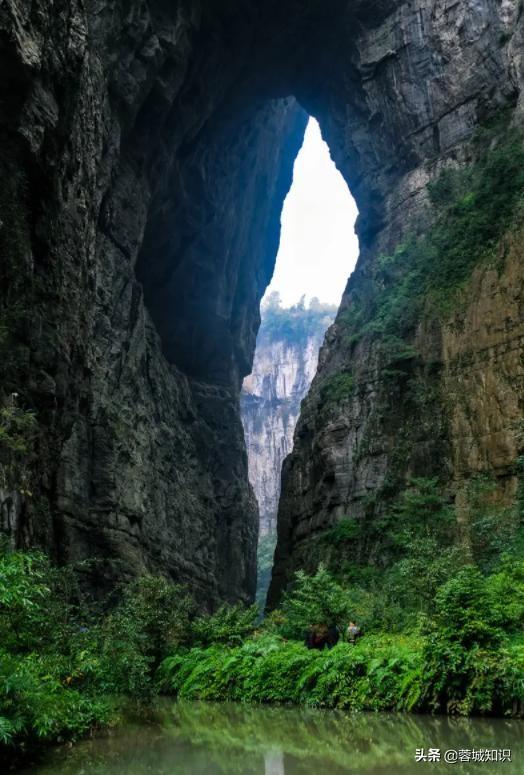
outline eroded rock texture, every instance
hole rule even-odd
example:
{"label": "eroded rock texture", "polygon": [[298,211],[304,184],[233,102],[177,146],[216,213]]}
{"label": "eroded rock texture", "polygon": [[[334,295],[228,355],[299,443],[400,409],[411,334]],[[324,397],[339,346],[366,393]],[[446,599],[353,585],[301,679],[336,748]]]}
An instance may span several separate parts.
{"label": "eroded rock texture", "polygon": [[[99,558],[92,578],[98,587],[149,568],[190,584],[203,603],[252,598],[255,585],[256,509],[249,485],[238,399],[242,377],[249,373],[259,319],[258,304],[271,275],[278,240],[279,214],[307,117],[298,105],[318,118],[337,165],[351,187],[360,209],[361,260],[342,304],[376,293],[370,281],[378,255],[395,247],[409,229],[426,227],[426,185],[444,164],[465,162],[476,127],[506,108],[521,121],[522,27],[519,0],[478,0],[468,3],[433,0],[276,1],[146,0],[5,0],[0,9],[1,329],[3,401],[16,391],[19,406],[36,411],[38,431],[21,488],[16,466],[5,466],[1,483],[3,527],[18,545],[43,545],[61,561]],[[408,407],[376,417],[383,379],[372,335],[349,356],[366,393],[325,421],[312,392],[287,469],[273,598],[301,556],[310,534],[381,486],[402,429],[417,427],[418,464],[443,459],[451,478],[497,462],[497,471],[506,471],[515,449],[509,428],[522,409],[516,387],[520,358],[506,353],[517,345],[518,320],[506,321],[499,305],[511,285],[480,274],[475,279],[480,296],[461,308],[466,336],[458,340],[446,321],[416,328],[433,392],[448,395],[462,375],[463,347],[480,375],[466,402],[453,401],[453,418]],[[497,456],[473,414],[502,394],[511,416],[495,411],[491,426],[497,434]],[[344,368],[348,355],[336,323],[322,357],[322,373]],[[475,326],[484,333],[486,356],[481,356]],[[370,437],[355,463],[354,442]],[[489,308],[490,329],[477,315]],[[482,357],[492,363],[489,381]],[[504,378],[495,361],[501,355]]]}
{"label": "eroded rock texture", "polygon": [[[416,2],[401,4],[360,34],[352,59],[360,84],[360,107],[368,113],[369,135],[362,135],[357,112],[337,106],[323,124],[336,160],[361,202],[361,257],[344,295],[340,312],[321,353],[319,371],[303,409],[295,436],[294,453],[285,461],[279,516],[279,536],[269,604],[274,606],[293,571],[302,566],[312,570],[321,557],[317,540],[324,530],[346,515],[358,519],[362,528],[348,560],[381,565],[384,559],[376,522],[412,476],[438,477],[467,519],[466,494],[469,481],[483,473],[495,479],[501,501],[510,502],[517,488],[517,459],[522,448],[521,425],[523,412],[522,323],[522,210],[518,199],[510,222],[485,254],[479,249],[478,265],[454,287],[451,279],[436,276],[437,301],[430,295],[414,313],[415,297],[396,298],[396,321],[387,305],[411,267],[402,263],[403,256],[417,257],[404,246],[430,232],[435,212],[427,192],[446,170],[470,170],[513,130],[522,142],[522,16],[518,2]],[[379,145],[389,136],[394,159]],[[353,182],[359,163],[367,170]],[[372,228],[365,220],[373,212]]]}
{"label": "eroded rock texture", "polygon": [[292,308],[288,310],[266,308],[263,312],[251,374],[244,379],[241,395],[241,413],[247,448],[249,477],[259,508],[259,535],[264,536],[275,532],[279,499],[282,463],[292,450],[294,430],[300,413],[301,402],[308,390],[317,368],[319,350],[326,331],[333,319],[335,308],[319,305],[316,309]]}
{"label": "eroded rock texture", "polygon": [[241,13],[234,30],[226,16],[208,15],[199,3],[25,2],[4,3],[0,18],[3,81],[1,89],[2,175],[5,192],[2,215],[2,317],[10,334],[5,346],[2,393],[18,392],[18,404],[36,411],[40,430],[31,466],[31,493],[19,498],[17,482],[3,482],[2,525],[19,545],[44,545],[62,562],[98,558],[92,574],[96,587],[148,570],[164,572],[188,585],[205,604],[254,595],[257,522],[256,504],[247,481],[247,461],[239,412],[240,379],[250,370],[258,322],[258,302],[269,280],[278,241],[280,211],[307,119],[294,101],[247,96],[239,81],[254,30]]}

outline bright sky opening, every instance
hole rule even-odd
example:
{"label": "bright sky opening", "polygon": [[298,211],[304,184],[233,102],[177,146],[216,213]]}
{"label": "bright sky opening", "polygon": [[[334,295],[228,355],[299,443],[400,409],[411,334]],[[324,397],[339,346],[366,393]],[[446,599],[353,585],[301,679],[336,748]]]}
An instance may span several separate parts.
{"label": "bright sky opening", "polygon": [[307,300],[316,295],[322,302],[339,303],[349,276],[353,270],[358,254],[358,241],[354,231],[354,223],[358,213],[356,205],[344,180],[331,159],[327,145],[322,139],[320,129],[316,120],[310,118],[306,131],[303,145],[297,157],[294,167],[293,182],[284,204],[281,219],[282,229],[274,276],[267,292],[279,291],[284,307],[296,303],[304,293]]}

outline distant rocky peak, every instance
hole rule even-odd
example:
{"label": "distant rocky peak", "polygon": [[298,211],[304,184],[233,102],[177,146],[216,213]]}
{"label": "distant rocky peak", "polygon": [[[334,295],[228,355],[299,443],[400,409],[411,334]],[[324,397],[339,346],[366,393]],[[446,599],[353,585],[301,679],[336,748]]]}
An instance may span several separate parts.
{"label": "distant rocky peak", "polygon": [[280,487],[280,474],[283,460],[292,451],[294,430],[300,411],[300,405],[316,372],[319,351],[326,330],[334,318],[336,307],[313,302],[308,308],[302,303],[285,309],[277,302],[262,307],[262,322],[258,337],[252,373],[244,381],[241,397],[241,410],[248,454],[249,478],[259,504],[261,536],[275,531]]}

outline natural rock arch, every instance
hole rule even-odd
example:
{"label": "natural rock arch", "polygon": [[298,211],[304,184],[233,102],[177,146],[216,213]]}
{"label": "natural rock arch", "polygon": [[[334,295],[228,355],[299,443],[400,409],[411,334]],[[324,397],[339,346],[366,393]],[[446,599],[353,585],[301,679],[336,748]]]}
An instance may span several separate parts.
{"label": "natural rock arch", "polygon": [[[12,0],[0,20],[1,63],[11,75],[2,88],[3,175],[24,178],[9,195],[18,205],[18,241],[11,265],[5,264],[3,311],[14,297],[26,299],[25,318],[13,325],[13,338],[26,354],[3,380],[3,392],[22,387],[24,404],[37,409],[41,431],[32,466],[35,493],[18,511],[11,530],[19,544],[44,544],[63,562],[96,556],[105,561],[96,574],[96,585],[151,568],[190,584],[204,603],[252,597],[255,583],[256,509],[248,484],[238,401],[241,377],[249,372],[258,324],[258,304],[271,275],[278,242],[278,220],[306,119],[301,108],[316,117],[360,209],[361,258],[344,301],[373,294],[372,265],[380,251],[392,250],[409,228],[425,228],[426,185],[446,160],[467,158],[472,133],[483,118],[520,104],[522,28],[517,0],[505,4],[484,0],[468,7],[430,0],[298,2],[209,2],[161,0],[65,4],[50,10],[42,0],[27,8]],[[290,511],[283,521],[279,573],[283,580],[296,536]],[[305,424],[296,464],[312,482],[322,482],[322,458],[313,453],[313,473],[298,460],[312,440]],[[348,502],[363,486],[359,477],[342,492],[336,474],[330,497]],[[334,365],[339,358],[336,325],[322,359]],[[391,439],[384,441],[376,481],[385,472]],[[433,439],[438,449],[451,443],[447,429]],[[321,509],[322,521],[336,515],[336,508]]]}

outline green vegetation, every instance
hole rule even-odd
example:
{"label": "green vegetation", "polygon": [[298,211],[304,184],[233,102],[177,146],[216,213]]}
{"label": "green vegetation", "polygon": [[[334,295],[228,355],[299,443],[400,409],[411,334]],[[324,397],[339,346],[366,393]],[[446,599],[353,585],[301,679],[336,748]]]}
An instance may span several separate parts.
{"label": "green vegetation", "polygon": [[412,332],[424,309],[429,312],[434,308],[437,313],[448,310],[455,301],[457,293],[470,276],[474,268],[493,256],[499,241],[513,221],[521,205],[524,192],[524,146],[520,137],[508,132],[497,146],[489,147],[486,139],[480,140],[479,159],[467,167],[446,170],[429,188],[430,200],[434,215],[433,226],[422,236],[413,235],[397,246],[393,253],[379,257],[373,281],[373,297],[357,301],[338,320],[347,327],[353,338],[377,331],[392,339],[384,344],[387,350],[394,342],[394,348],[403,350],[409,357],[409,346],[402,340]]}
{"label": "green vegetation", "polygon": [[81,605],[78,570],[54,568],[46,557],[38,553],[11,552],[4,546],[0,556],[0,739],[4,746],[3,756],[32,749],[42,744],[77,738],[96,726],[113,722],[118,714],[117,696],[142,701],[149,699],[157,690],[154,677],[157,666],[173,650],[188,645],[189,621],[195,614],[194,604],[182,590],[162,579],[147,576],[124,588],[109,614],[101,615],[97,607]]}
{"label": "green vegetation", "polygon": [[283,637],[302,641],[309,625],[319,623],[329,627],[334,626],[343,627],[351,615],[351,604],[346,591],[332,576],[321,563],[315,575],[309,575],[302,571],[297,571],[294,581],[284,595],[282,603],[282,621],[278,630]]}
{"label": "green vegetation", "polygon": [[85,685],[89,680],[91,669],[90,661],[86,657],[84,633],[72,624],[69,607],[65,604],[65,579],[52,569],[48,561],[39,554],[10,553],[4,550],[0,562],[0,731],[3,744],[16,743],[22,750],[26,744],[37,740],[53,741],[82,734],[98,722],[105,723],[110,719],[109,705],[93,693],[85,691]]}
{"label": "green vegetation", "polygon": [[227,652],[217,646],[206,650],[194,649],[187,654],[168,657],[163,666],[166,685],[180,697],[185,699],[228,700],[243,702],[290,703],[364,710],[411,709],[415,707],[410,698],[412,685],[421,668],[422,660],[422,645],[416,640],[371,635],[354,646],[343,643],[325,651],[307,650],[300,642],[284,640],[265,634]]}
{"label": "green vegetation", "polygon": [[270,585],[273,562],[273,558],[277,537],[275,533],[260,537],[257,552],[257,590],[256,601],[260,610],[264,610],[268,590]]}
{"label": "green vegetation", "polygon": [[[372,336],[385,389],[391,393],[391,382],[397,383],[413,373],[413,366],[420,363],[420,356],[412,344],[419,321],[441,318],[453,310],[461,297],[461,292],[476,267],[492,261],[496,266],[505,252],[500,249],[501,240],[514,223],[522,217],[524,190],[524,144],[521,136],[512,130],[500,131],[486,130],[478,135],[475,148],[476,160],[468,165],[445,170],[436,181],[429,186],[429,224],[422,234],[411,233],[390,254],[378,256],[371,276],[352,293],[350,306],[338,316],[337,323],[342,331],[342,341],[350,351],[364,337]],[[352,396],[360,387],[349,372],[337,373],[327,374],[319,395],[321,408],[329,408]],[[402,401],[415,398],[416,380],[412,379]],[[496,136],[503,138],[495,143]]]}
{"label": "green vegetation", "polygon": [[17,395],[13,394],[6,405],[0,409],[0,486],[6,489],[16,489],[25,495],[30,495],[27,461],[37,429],[37,423],[35,414],[28,410],[23,409],[17,405]]}
{"label": "green vegetation", "polygon": [[[394,502],[389,513],[373,528],[347,517],[321,535],[316,550],[329,561],[312,574],[298,571],[279,608],[241,644],[226,649],[216,644],[177,653],[163,662],[161,673],[164,687],[187,699],[230,700],[295,703],[352,709],[432,711],[462,714],[510,714],[516,712],[524,700],[524,644],[521,633],[524,616],[524,563],[519,548],[521,531],[517,510],[487,505],[486,498],[492,490],[482,481],[472,486],[471,499],[479,518],[471,517],[468,528],[458,525],[454,511],[435,479],[418,479]],[[317,623],[338,627],[343,634],[349,620],[359,622],[365,634],[354,646],[342,642],[330,651],[309,651],[302,643],[309,625]],[[491,532],[479,540],[480,552],[472,548],[479,520],[484,522],[489,511]],[[367,548],[360,556],[356,546],[368,542],[368,548],[379,539],[378,559],[369,565]]]}
{"label": "green vegetation", "polygon": [[217,644],[232,646],[242,643],[247,637],[253,633],[259,614],[259,608],[255,605],[245,608],[240,605],[230,606],[224,604],[214,614],[199,616],[191,623],[190,630],[191,643],[198,646],[205,647]]}
{"label": "green vegetation", "polygon": [[[149,702],[159,691],[190,699],[299,704],[357,710],[397,710],[499,715],[521,713],[524,700],[524,567],[519,509],[496,506],[489,481],[481,480],[471,488],[472,515],[461,525],[435,479],[416,479],[373,530],[360,521],[347,517],[321,535],[318,544],[327,561],[311,574],[299,571],[282,600],[281,608],[260,621],[257,607],[223,606],[212,615],[199,613],[185,589],[148,575],[118,590],[102,607],[84,603],[80,592],[82,567],[57,569],[42,554],[13,552],[4,547],[0,555],[0,737],[6,757],[52,742],[77,738],[97,726],[115,722],[124,701]],[[343,637],[333,649],[307,650],[303,639],[311,624],[337,628]],[[367,551],[359,555],[355,547],[363,541],[375,542],[379,533],[382,541],[377,560],[369,564]],[[364,634],[355,646],[345,642],[344,633],[350,619],[361,625]]]}
{"label": "green vegetation", "polygon": [[[291,592],[280,622],[274,614],[267,626],[276,631],[258,633],[241,645],[226,649],[217,645],[178,653],[166,659],[161,668],[163,686],[184,699],[223,700],[274,703],[292,703],[359,710],[447,711],[462,714],[511,713],[524,698],[524,645],[511,635],[522,616],[522,598],[511,615],[505,610],[506,632],[500,629],[500,606],[494,606],[493,592],[500,580],[484,580],[474,568],[466,567],[439,590],[434,618],[410,633],[370,632],[354,645],[340,643],[331,650],[307,650],[298,639],[283,639],[282,632],[290,633],[291,625],[316,620],[320,603],[324,613],[344,624],[351,602],[340,597],[342,589],[331,579],[334,605],[299,594],[307,587],[317,586],[325,591],[328,575],[322,568],[315,577],[297,577],[299,600]],[[521,567],[518,574],[521,599],[524,587]],[[317,575],[325,576],[320,583]]]}
{"label": "green vegetation", "polygon": [[307,308],[304,297],[295,305],[289,308],[282,307],[279,293],[274,291],[262,305],[261,312],[262,322],[260,330],[258,343],[265,342],[284,341],[290,344],[304,344],[310,336],[322,337],[334,318],[337,310],[336,306],[319,302],[316,298],[312,298]]}
{"label": "green vegetation", "polygon": [[322,399],[324,405],[338,404],[351,398],[354,388],[354,379],[351,373],[347,372],[343,372],[332,376],[324,382],[321,389]]}

